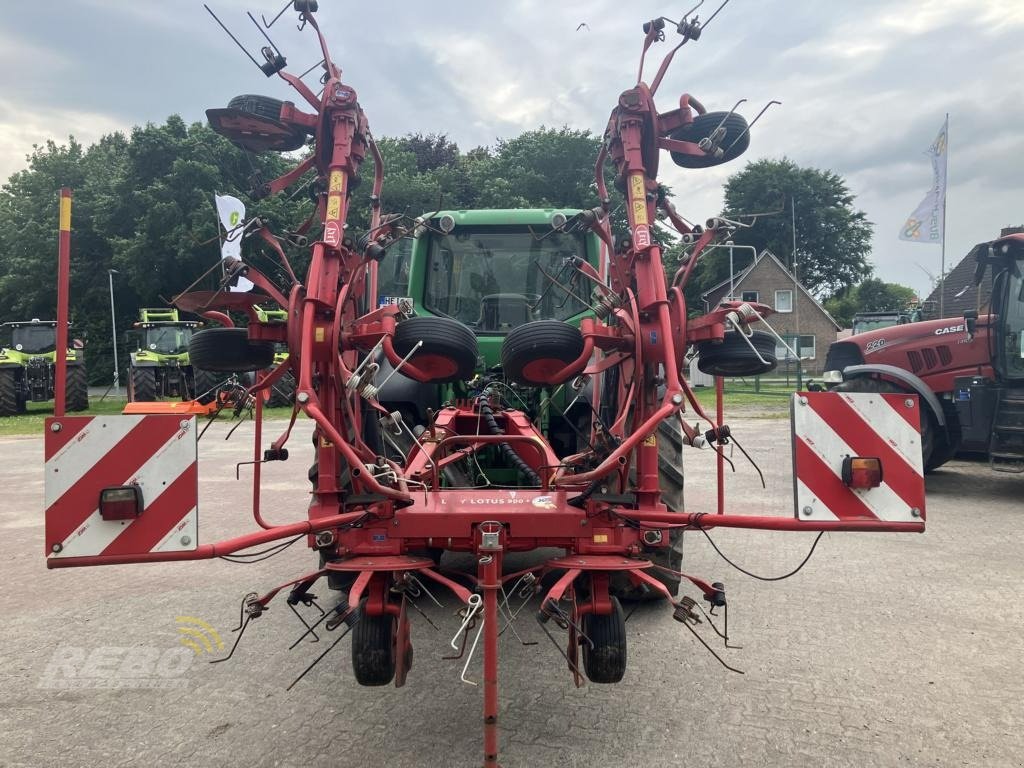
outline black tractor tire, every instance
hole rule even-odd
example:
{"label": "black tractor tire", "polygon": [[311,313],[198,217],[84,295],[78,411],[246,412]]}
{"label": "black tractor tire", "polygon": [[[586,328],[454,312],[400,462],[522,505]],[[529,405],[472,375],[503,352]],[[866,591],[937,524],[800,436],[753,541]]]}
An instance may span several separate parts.
{"label": "black tractor tire", "polygon": [[[921,438],[923,470],[927,475],[951,459],[954,454],[944,433],[940,435],[941,429],[922,400],[921,417]],[[831,391],[858,393],[874,393],[915,394],[891,382],[865,376],[860,376],[845,381],[833,387]]]}
{"label": "black tractor tire", "polygon": [[69,366],[66,370],[66,380],[65,403],[66,411],[77,412],[87,410],[89,406],[87,373],[84,365]]}
{"label": "black tractor tire", "polygon": [[584,345],[582,334],[578,328],[558,320],[540,320],[527,323],[512,330],[506,337],[501,350],[502,371],[506,378],[521,385],[532,387],[557,386],[567,380],[549,382],[545,380],[576,360],[583,351]]}
{"label": "black tractor tire", "polygon": [[410,359],[410,364],[418,368],[429,377],[424,383],[447,383],[471,379],[476,366],[478,354],[478,341],[472,330],[457,320],[443,317],[413,317],[397,324],[393,339],[393,348],[400,357],[405,358],[414,348],[417,342],[423,342]]}
{"label": "black tractor tire", "polygon": [[155,369],[143,367],[130,367],[129,376],[128,398],[129,402],[151,402],[156,400],[156,380]]}
{"label": "black tractor tire", "polygon": [[19,411],[19,403],[16,386],[16,370],[12,368],[0,369],[0,417],[16,415]]}
{"label": "black tractor tire", "polygon": [[246,328],[219,327],[202,330],[193,334],[189,342],[189,357],[191,364],[195,367],[215,372],[250,372],[268,367],[273,363],[274,353],[274,346],[272,342],[250,340]]}
{"label": "black tractor tire", "polygon": [[294,400],[296,392],[296,381],[292,372],[286,373],[271,387],[269,397],[266,403],[267,407],[290,407],[294,404]]}
{"label": "black tractor tire", "polygon": [[704,168],[716,166],[730,161],[742,155],[749,147],[750,139],[749,128],[746,119],[737,113],[730,114],[723,112],[712,112],[694,117],[693,122],[678,129],[671,135],[672,139],[697,143],[702,139],[709,137],[724,120],[725,135],[718,146],[724,152],[720,158],[711,154],[702,155],[690,155],[672,152],[670,157],[677,166],[688,168]]}
{"label": "black tractor tire", "polygon": [[215,401],[217,396],[217,386],[226,378],[221,374],[193,366],[193,394],[193,398],[202,404],[206,405]]}
{"label": "black tractor tire", "polygon": [[582,620],[582,632],[593,644],[593,648],[585,639],[581,637],[583,669],[588,679],[593,683],[604,684],[619,683],[622,679],[626,670],[627,658],[627,642],[623,609],[618,599],[614,595],[611,599],[613,610],[609,615],[585,614]]}
{"label": "black tractor tire", "polygon": [[393,680],[396,666],[395,630],[397,621],[395,616],[388,614],[377,616],[366,616],[364,606],[360,608],[358,622],[352,630],[351,652],[353,672],[357,682],[364,686],[385,686]]}
{"label": "black tractor tire", "polygon": [[[750,337],[742,338],[739,331],[728,331],[721,343],[706,341],[697,344],[699,370],[712,376],[735,377],[755,376],[771,372],[777,365],[775,338],[771,334],[761,331],[753,331]],[[767,363],[763,362],[746,341],[749,340]]]}
{"label": "black tractor tire", "polygon": [[[280,123],[280,115],[284,101],[274,98],[260,95],[244,94],[232,98],[228,104],[228,109],[235,109]],[[306,140],[306,133],[296,128],[291,128],[291,136],[287,142],[275,148],[275,151],[293,151],[302,147]]]}

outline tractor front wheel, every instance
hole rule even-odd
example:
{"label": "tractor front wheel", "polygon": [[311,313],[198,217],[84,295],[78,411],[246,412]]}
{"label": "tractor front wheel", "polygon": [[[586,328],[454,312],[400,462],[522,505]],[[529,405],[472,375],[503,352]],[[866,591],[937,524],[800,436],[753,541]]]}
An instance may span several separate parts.
{"label": "tractor front wheel", "polygon": [[14,416],[18,411],[18,401],[16,383],[16,371],[11,367],[10,369],[0,369],[0,416]]}
{"label": "tractor front wheel", "polygon": [[365,614],[365,601],[359,612],[359,620],[353,629],[351,646],[353,671],[358,684],[365,686],[381,686],[389,684],[394,677],[396,666],[396,617],[390,614],[371,616]]}
{"label": "tractor front wheel", "polygon": [[156,398],[156,379],[155,370],[151,368],[137,368],[133,367],[130,371],[130,378],[128,396],[129,401],[134,402],[153,402]]}
{"label": "tractor front wheel", "polygon": [[296,391],[296,381],[294,375],[290,372],[284,374],[278,382],[271,387],[268,399],[266,405],[269,407],[290,407],[293,405]]}
{"label": "tractor front wheel", "polygon": [[193,398],[201,403],[205,405],[211,403],[216,399],[218,386],[222,381],[224,377],[218,374],[202,369],[193,366],[193,388],[194,386]]}
{"label": "tractor front wheel", "polygon": [[83,364],[67,368],[65,400],[66,410],[74,412],[83,411],[89,408],[88,393],[88,382],[86,370]]}
{"label": "tractor front wheel", "polygon": [[585,637],[581,637],[582,647],[582,659],[585,674],[591,682],[603,684],[620,682],[624,676],[627,660],[627,645],[624,614],[619,599],[611,596],[612,612],[606,615],[585,614],[582,621],[582,627]]}

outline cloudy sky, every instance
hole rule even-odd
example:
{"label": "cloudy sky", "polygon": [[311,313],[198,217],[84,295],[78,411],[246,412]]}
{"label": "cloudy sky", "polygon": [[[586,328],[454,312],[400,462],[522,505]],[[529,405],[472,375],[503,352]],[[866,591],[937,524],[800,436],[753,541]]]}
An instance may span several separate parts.
{"label": "cloudy sky", "polygon": [[[751,117],[769,98],[781,101],[755,128],[750,149],[742,159],[716,169],[683,172],[664,158],[662,179],[675,189],[679,211],[697,221],[719,212],[723,180],[750,158],[787,156],[799,164],[831,169],[845,177],[876,229],[873,258],[878,276],[926,291],[939,271],[940,247],[897,241],[897,230],[928,189],[931,171],[925,152],[950,112],[947,259],[950,267],[975,243],[996,236],[1001,226],[1024,223],[1024,2],[1020,0],[731,0],[701,39],[681,49],[657,96],[662,111],[672,108],[680,92],[690,91],[713,110],[728,109],[741,97],[749,99],[743,110]],[[676,19],[687,8],[658,1],[565,3],[541,0],[407,2],[320,0],[320,21],[348,82],[357,89],[376,136],[444,132],[466,150],[546,124],[601,131],[619,92],[634,84],[644,20],[661,14]],[[177,114],[199,121],[207,107],[224,105],[235,94],[253,92],[293,99],[282,80],[266,80],[212,21],[200,2],[173,0],[50,0],[43,13],[35,3],[8,3],[0,20],[0,178],[22,168],[32,144],[73,134],[87,144],[105,133]],[[274,15],[282,0],[210,0],[215,11],[254,51],[261,39],[244,11]],[[299,33],[290,10],[270,32],[297,72],[315,63],[319,55],[309,29]],[[703,16],[717,4],[708,0]]]}

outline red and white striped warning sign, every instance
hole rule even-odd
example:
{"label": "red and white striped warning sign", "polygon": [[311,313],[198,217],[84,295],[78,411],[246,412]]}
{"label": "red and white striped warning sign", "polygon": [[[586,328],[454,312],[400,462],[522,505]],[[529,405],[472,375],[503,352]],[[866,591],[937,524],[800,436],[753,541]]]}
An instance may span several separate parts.
{"label": "red and white striped warning sign", "polygon": [[[794,394],[792,428],[796,517],[803,520],[872,519],[899,522],[922,522],[926,516],[920,428],[920,406],[917,396],[898,394],[828,392],[808,392]],[[882,483],[875,488],[851,488],[842,480],[842,464],[846,457],[879,458],[882,468]]]}
{"label": "red and white striped warning sign", "polygon": [[[45,447],[45,538],[47,554],[52,558],[137,554],[149,552],[194,550],[197,546],[198,510],[197,438],[194,418],[178,415],[111,415],[107,416],[52,418],[46,420]],[[131,520],[104,520],[99,509],[100,491],[121,486],[139,486],[143,512]]]}

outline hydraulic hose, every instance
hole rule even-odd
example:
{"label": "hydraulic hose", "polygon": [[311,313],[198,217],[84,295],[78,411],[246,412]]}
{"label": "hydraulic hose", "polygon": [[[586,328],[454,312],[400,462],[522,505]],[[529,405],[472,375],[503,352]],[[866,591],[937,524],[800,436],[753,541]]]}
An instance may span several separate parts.
{"label": "hydraulic hose", "polygon": [[[508,442],[499,442],[498,446],[505,458],[517,469],[526,476],[530,484],[541,486],[542,482],[538,474],[528,465]],[[496,421],[493,410],[490,405],[489,400],[491,393],[490,388],[486,388],[480,395],[478,401],[481,417],[488,430],[494,435],[501,435],[505,434]]]}

